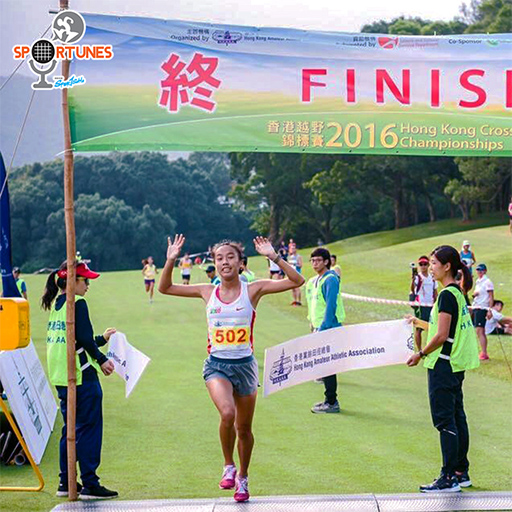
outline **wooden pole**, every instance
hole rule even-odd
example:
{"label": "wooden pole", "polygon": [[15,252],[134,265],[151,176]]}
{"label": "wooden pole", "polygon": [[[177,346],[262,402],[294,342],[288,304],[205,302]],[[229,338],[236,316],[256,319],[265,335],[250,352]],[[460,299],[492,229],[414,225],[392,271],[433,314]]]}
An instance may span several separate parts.
{"label": "wooden pole", "polygon": [[[69,501],[77,501],[76,448],[76,359],[75,336],[75,318],[76,252],[74,213],[74,161],[71,143],[71,135],[69,118],[68,95],[68,88],[62,88],[62,110],[63,118],[65,151],[64,162],[64,202],[66,237],[67,268],[66,309],[67,368],[68,372],[67,401],[67,440],[68,472],[68,483]],[[62,64],[62,73],[64,81],[69,78],[70,61],[64,60]],[[59,0],[59,10],[69,9],[69,0]]]}

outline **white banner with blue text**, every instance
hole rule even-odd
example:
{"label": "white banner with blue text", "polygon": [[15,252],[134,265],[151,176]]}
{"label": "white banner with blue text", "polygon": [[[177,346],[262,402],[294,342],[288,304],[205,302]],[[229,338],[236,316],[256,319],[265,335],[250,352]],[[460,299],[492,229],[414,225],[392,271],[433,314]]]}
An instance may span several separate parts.
{"label": "white banner with blue text", "polygon": [[266,349],[264,368],[264,397],[268,395],[292,386],[323,377],[352,370],[363,369],[396,364],[404,364],[412,353],[414,344],[411,326],[405,319],[398,320],[349,325],[314,333],[294,339]]}

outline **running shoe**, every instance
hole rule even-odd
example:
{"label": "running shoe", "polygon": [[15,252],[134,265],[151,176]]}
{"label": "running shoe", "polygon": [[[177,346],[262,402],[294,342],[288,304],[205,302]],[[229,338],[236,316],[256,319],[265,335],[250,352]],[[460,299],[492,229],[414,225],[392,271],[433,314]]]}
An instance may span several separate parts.
{"label": "running shoe", "polygon": [[330,404],[327,402],[321,402],[316,404],[311,408],[311,412],[316,413],[314,414],[333,413],[340,413],[340,408],[339,403],[337,400],[334,404]]}
{"label": "running shoe", "polygon": [[472,483],[470,479],[469,475],[467,471],[459,473],[455,475],[460,487],[464,488],[473,486],[472,485]]}
{"label": "running shoe", "polygon": [[489,360],[489,357],[487,353],[481,352],[479,355],[479,359],[482,360]]}
{"label": "running shoe", "polygon": [[248,478],[236,477],[236,484],[234,497],[235,501],[240,502],[244,502],[248,500],[250,496],[248,486]]}
{"label": "running shoe", "polygon": [[432,484],[422,485],[419,488],[420,491],[424,493],[450,493],[461,492],[461,488],[455,476],[449,476],[442,473]]}
{"label": "running shoe", "polygon": [[236,467],[233,465],[225,465],[224,468],[221,480],[219,484],[219,488],[222,489],[229,490],[235,488],[235,481],[237,473]]}

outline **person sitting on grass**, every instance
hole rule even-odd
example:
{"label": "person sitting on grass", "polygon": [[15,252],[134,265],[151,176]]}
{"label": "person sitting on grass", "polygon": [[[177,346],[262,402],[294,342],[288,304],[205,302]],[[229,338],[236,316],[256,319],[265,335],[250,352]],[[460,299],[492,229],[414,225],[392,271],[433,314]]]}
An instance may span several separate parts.
{"label": "person sitting on grass", "polygon": [[488,310],[487,315],[487,321],[485,327],[485,335],[508,334],[512,334],[512,318],[506,317],[501,313],[504,305],[503,301],[499,300],[494,300],[493,306]]}

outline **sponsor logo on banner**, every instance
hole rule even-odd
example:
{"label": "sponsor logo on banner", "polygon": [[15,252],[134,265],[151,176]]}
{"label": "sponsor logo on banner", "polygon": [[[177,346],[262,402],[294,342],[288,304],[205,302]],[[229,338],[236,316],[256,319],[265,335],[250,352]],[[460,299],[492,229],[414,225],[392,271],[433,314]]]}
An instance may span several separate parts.
{"label": "sponsor logo on banner", "polygon": [[29,45],[15,45],[12,50],[14,60],[23,60],[29,58],[28,63],[31,71],[40,78],[31,85],[34,90],[51,90],[55,88],[69,88],[85,83],[87,79],[82,75],[77,77],[73,75],[66,80],[61,76],[53,76],[53,84],[47,80],[48,75],[52,74],[56,68],[59,61],[66,60],[110,60],[113,56],[113,50],[112,45],[76,45],[85,34],[86,26],[84,19],[77,11],[65,10],[59,12],[54,18],[52,24],[53,39],[40,39]]}
{"label": "sponsor logo on banner", "polygon": [[385,49],[393,49],[398,45],[399,39],[398,37],[394,38],[388,37],[379,37],[378,40],[379,46]]}
{"label": "sponsor logo on banner", "polygon": [[421,49],[437,47],[439,46],[439,39],[433,37],[427,38],[419,38],[415,37],[413,38],[397,38],[399,40],[398,44],[399,48],[416,48]]}
{"label": "sponsor logo on banner", "polygon": [[213,32],[212,38],[219,44],[224,44],[227,46],[231,44],[235,44],[242,39],[242,34],[238,32],[231,32],[227,30],[225,31],[218,30],[218,31]]}
{"label": "sponsor logo on banner", "polygon": [[292,361],[290,356],[286,356],[283,348],[281,356],[278,360],[273,363],[272,368],[270,374],[270,379],[273,384],[277,384],[287,380],[289,375],[292,371]]}

